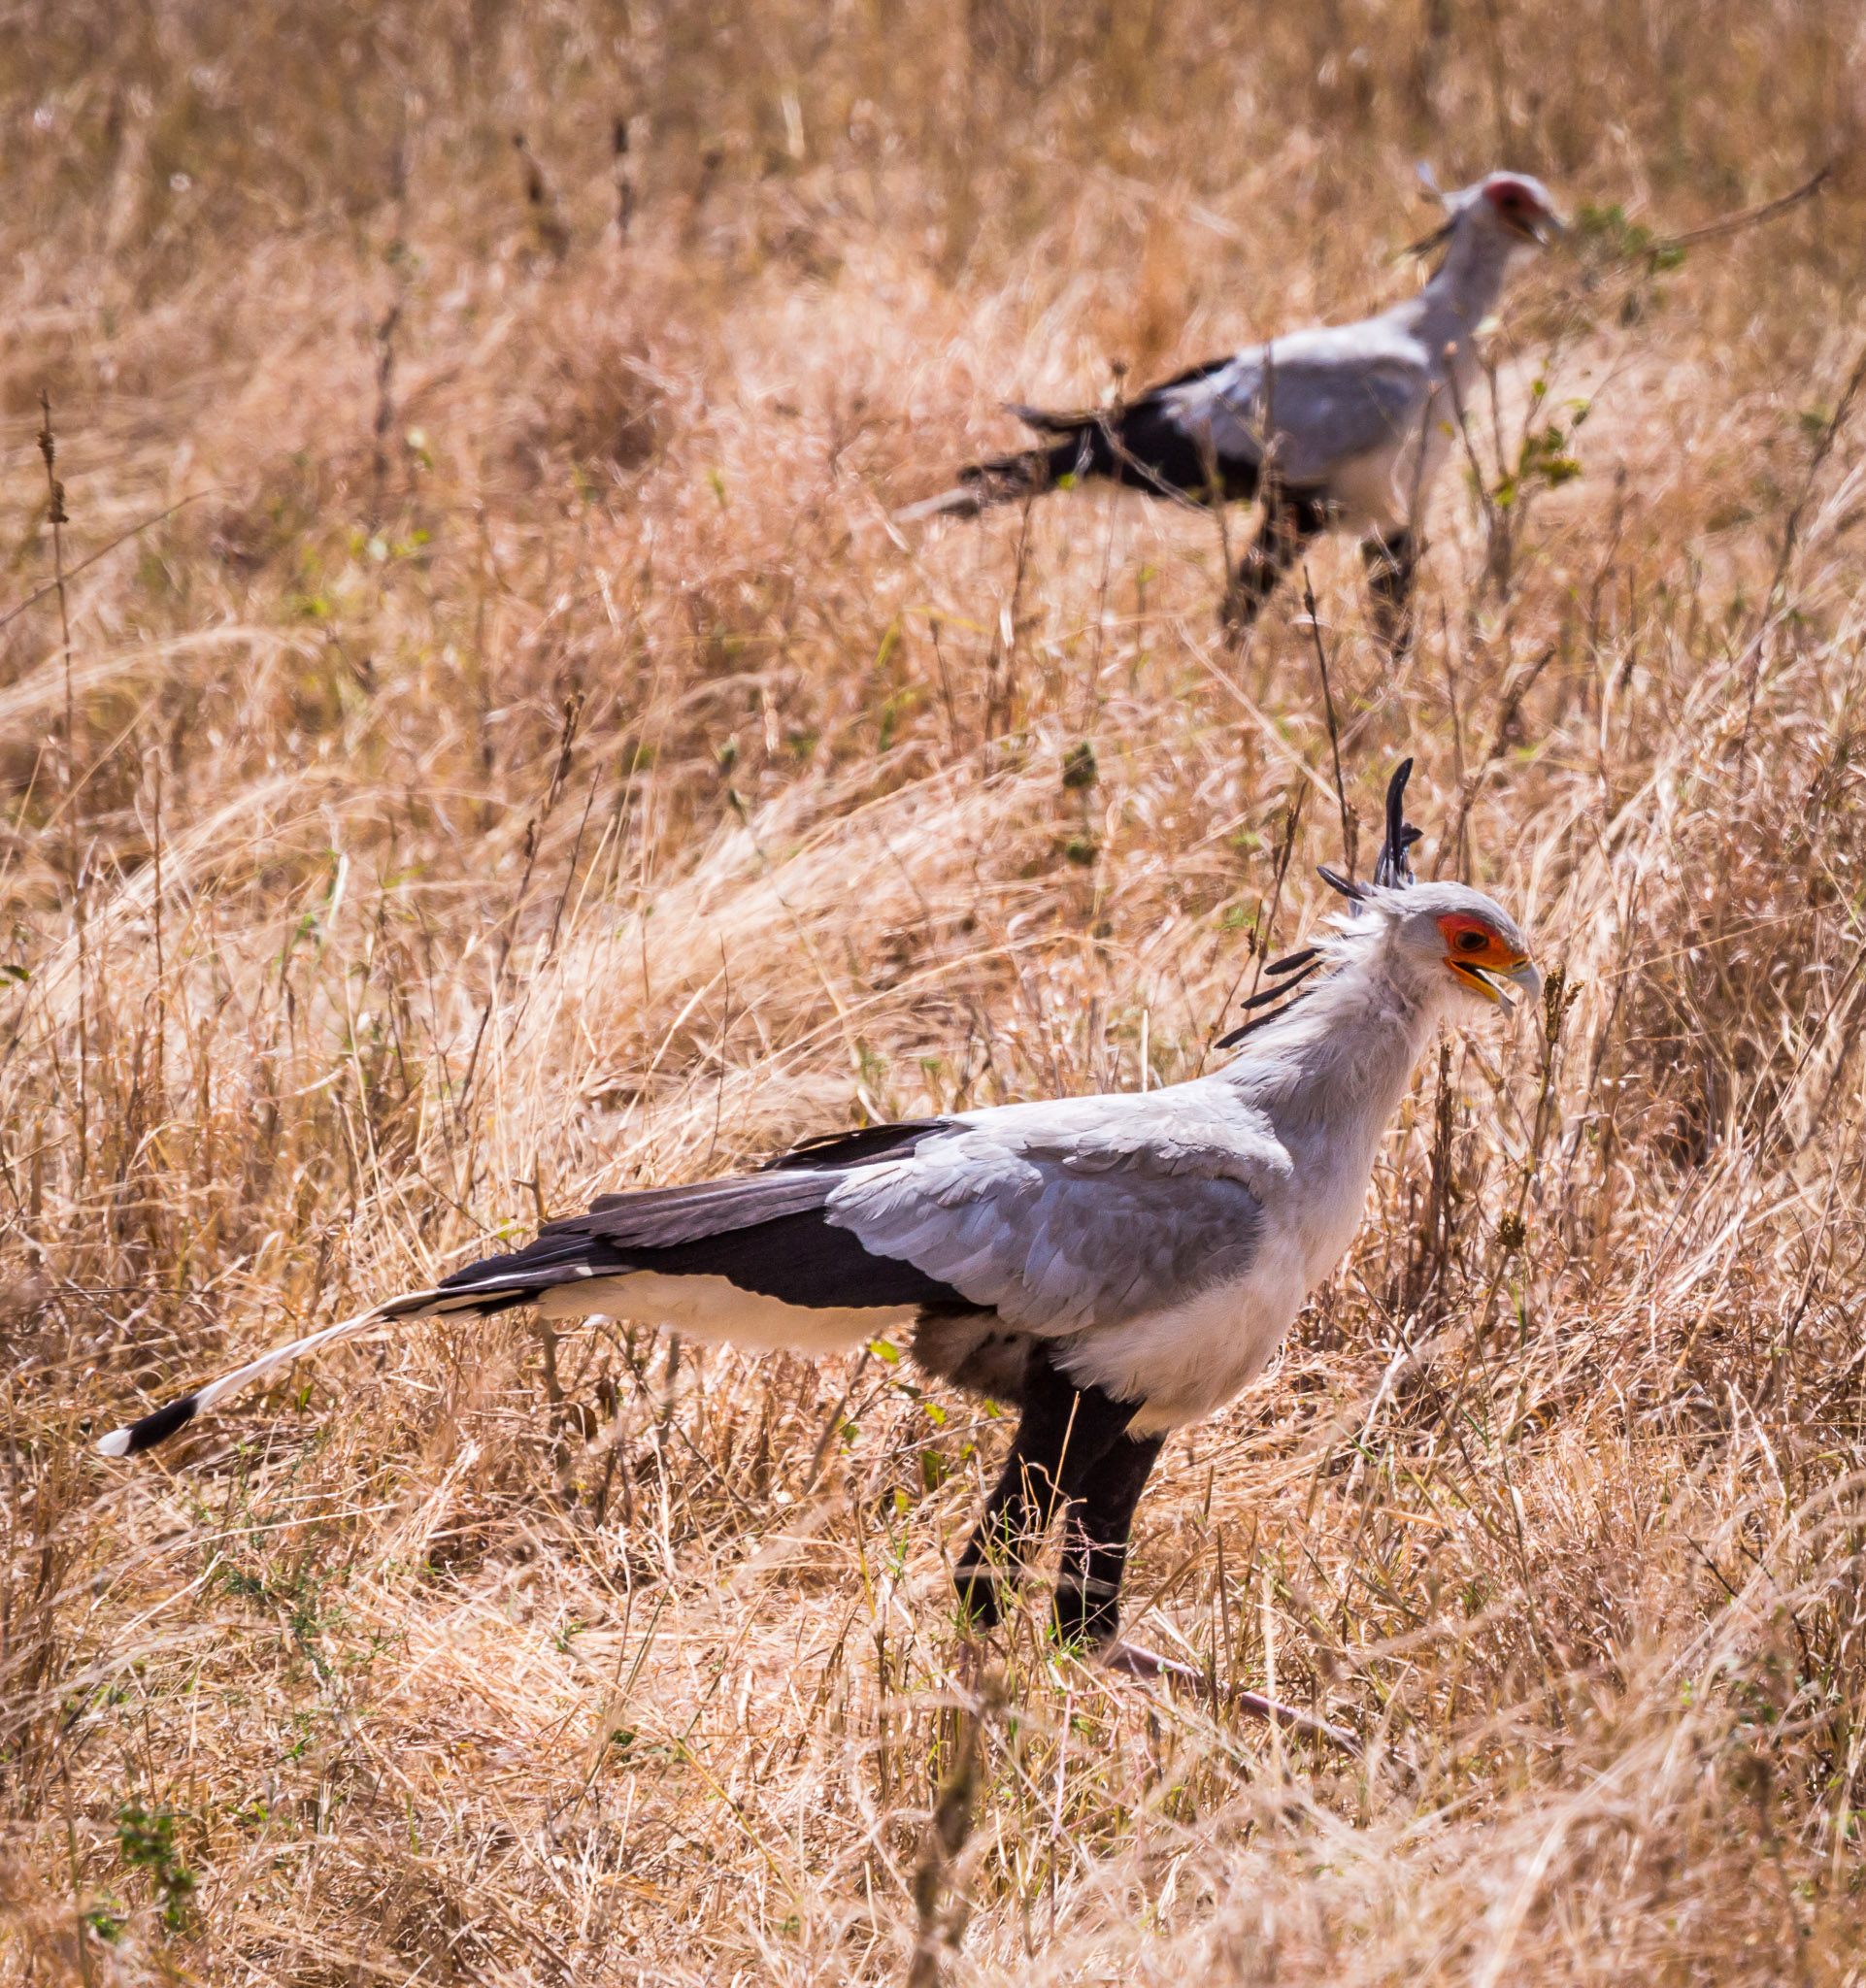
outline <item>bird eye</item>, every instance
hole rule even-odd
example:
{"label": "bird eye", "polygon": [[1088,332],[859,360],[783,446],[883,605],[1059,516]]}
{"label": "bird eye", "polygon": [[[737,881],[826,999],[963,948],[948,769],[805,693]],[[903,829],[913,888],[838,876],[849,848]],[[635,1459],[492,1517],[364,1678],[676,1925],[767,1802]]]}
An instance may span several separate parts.
{"label": "bird eye", "polygon": [[1459,949],[1468,952],[1473,952],[1484,949],[1487,944],[1487,935],[1476,930],[1468,929],[1459,933],[1455,942]]}

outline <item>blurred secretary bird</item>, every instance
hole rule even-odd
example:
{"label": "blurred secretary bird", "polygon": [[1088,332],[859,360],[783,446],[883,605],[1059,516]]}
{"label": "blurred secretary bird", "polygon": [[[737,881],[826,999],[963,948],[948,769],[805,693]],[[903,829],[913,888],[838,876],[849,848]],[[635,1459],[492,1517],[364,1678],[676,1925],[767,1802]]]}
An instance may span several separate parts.
{"label": "blurred secretary bird", "polygon": [[989,1625],[1059,1507],[1066,1512],[1064,1556],[1053,1604],[1057,1634],[1142,1672],[1158,1663],[1117,1640],[1118,1599],[1134,1507],[1168,1432],[1216,1410],[1265,1366],[1310,1290],[1336,1266],[1360,1221],[1374,1159],[1422,1049],[1446,1017],[1541,986],[1520,931],[1501,906],[1467,886],[1412,882],[1401,805],[1409,760],[1389,788],[1387,835],[1374,885],[1328,878],[1353,902],[1339,930],[1271,971],[1293,997],[1239,1032],[1248,1045],[1221,1071],[1162,1089],[1010,1105],[817,1137],[749,1176],[605,1196],[586,1214],[548,1224],[526,1249],[486,1260],[272,1352],[102,1440],[112,1457],[149,1447],[268,1369],[379,1322],[536,1304],[548,1317],[614,1314],[744,1346],[834,1351],[904,1326],[922,1369],[966,1390],[1017,1404],[1022,1417],[1000,1480],[956,1570],[971,1616]]}
{"label": "blurred secretary bird", "polygon": [[1477,332],[1496,307],[1512,261],[1563,226],[1545,186],[1525,175],[1495,173],[1446,199],[1449,218],[1418,249],[1445,245],[1444,260],[1416,296],[1356,324],[1300,330],[1195,368],[1117,407],[1075,414],[1012,407],[1028,426],[1061,440],[963,469],[960,487],[897,514],[905,521],[940,514],[963,515],[1050,487],[1065,478],[1104,478],[1185,502],[1265,500],[1262,525],[1228,589],[1225,617],[1235,627],[1249,626],[1309,538],[1327,528],[1360,536],[1383,639],[1400,647],[1410,637],[1410,600],[1423,509],[1478,376]]}

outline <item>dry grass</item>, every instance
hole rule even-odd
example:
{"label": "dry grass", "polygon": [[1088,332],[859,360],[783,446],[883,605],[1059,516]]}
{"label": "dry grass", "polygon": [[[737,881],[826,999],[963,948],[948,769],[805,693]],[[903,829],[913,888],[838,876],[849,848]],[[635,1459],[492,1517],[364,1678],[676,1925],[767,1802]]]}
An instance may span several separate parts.
{"label": "dry grass", "polygon": [[[54,595],[1,622],[0,1323],[8,1348],[0,1599],[0,1981],[786,1981],[947,1980],[1858,1981],[1866,1409],[1856,1272],[1866,1238],[1859,422],[1829,432],[1857,346],[1865,189],[1847,167],[1820,201],[1654,272],[1610,216],[1517,292],[1475,434],[1486,483],[1549,410],[1589,395],[1580,480],[1495,514],[1447,478],[1416,657],[1390,672],[1370,643],[1350,551],[1314,561],[1364,859],[1386,769],[1412,749],[1426,864],[1495,889],[1574,990],[1556,1036],[1478,1028],[1422,1070],[1356,1248],[1260,1388],[1172,1447],[1145,1508],[1132,1587],[1150,1636],[1210,1671],[1214,1703],[1174,1702],[1060,1660],[1019,1622],[991,1694],[952,1623],[945,1564],[1004,1433],[888,1361],[748,1360],[601,1326],[543,1346],[526,1318],[353,1346],[134,1466],[103,1464],[83,1439],[226,1359],[432,1274],[608,1184],[687,1177],[861,1116],[1170,1079],[1200,1065],[1251,955],[1311,926],[1340,836],[1311,636],[1282,602],[1241,657],[1217,643],[1212,520],[1085,494],[900,544],[884,517],[1008,431],[997,398],[1068,398],[1403,289],[1412,156],[1455,182],[1503,159],[1665,233],[1779,191],[1856,146],[1860,79],[1842,10],[1665,5],[1008,9],[224,7],[38,8],[0,23],[2,611],[52,579],[37,396],[49,391],[67,497],[68,652]],[[1266,1683],[1366,1736],[1354,1770],[1231,1714],[1228,1692]],[[1270,921],[1269,880],[1294,808],[1297,859]],[[1087,738],[1099,784],[1065,791],[1061,756]],[[618,232],[617,116],[633,213]]]}

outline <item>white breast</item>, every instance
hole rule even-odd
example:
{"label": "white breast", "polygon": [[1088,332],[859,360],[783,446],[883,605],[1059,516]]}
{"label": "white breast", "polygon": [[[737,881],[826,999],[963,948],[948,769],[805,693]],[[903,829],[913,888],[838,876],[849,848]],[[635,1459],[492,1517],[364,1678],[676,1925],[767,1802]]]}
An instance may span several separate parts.
{"label": "white breast", "polygon": [[1303,1253],[1293,1237],[1268,1236],[1247,1278],[1207,1288],[1180,1304],[1107,1331],[1086,1333],[1057,1347],[1056,1362],[1078,1385],[1095,1384],[1120,1399],[1139,1399],[1143,1404],[1131,1426],[1139,1434],[1170,1429],[1212,1413],[1262,1371],[1295,1318],[1308,1289]]}
{"label": "white breast", "polygon": [[1452,435],[1448,423],[1449,408],[1434,400],[1421,432],[1417,428],[1394,444],[1343,462],[1330,478],[1330,498],[1336,504],[1340,528],[1360,536],[1390,536],[1419,525],[1434,483],[1444,465]]}

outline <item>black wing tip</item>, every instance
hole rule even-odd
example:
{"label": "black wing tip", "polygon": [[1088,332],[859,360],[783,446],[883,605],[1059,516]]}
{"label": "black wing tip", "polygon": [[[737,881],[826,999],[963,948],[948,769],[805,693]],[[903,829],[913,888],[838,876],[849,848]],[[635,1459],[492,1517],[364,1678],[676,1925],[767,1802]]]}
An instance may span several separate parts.
{"label": "black wing tip", "polygon": [[833,1169],[840,1170],[875,1163],[912,1149],[922,1140],[950,1127],[950,1119],[936,1115],[810,1136],[762,1162],[759,1172]]}
{"label": "black wing tip", "polygon": [[192,1420],[197,1411],[198,1395],[192,1392],[100,1440],[97,1447],[105,1456],[119,1457],[137,1454],[164,1441]]}

